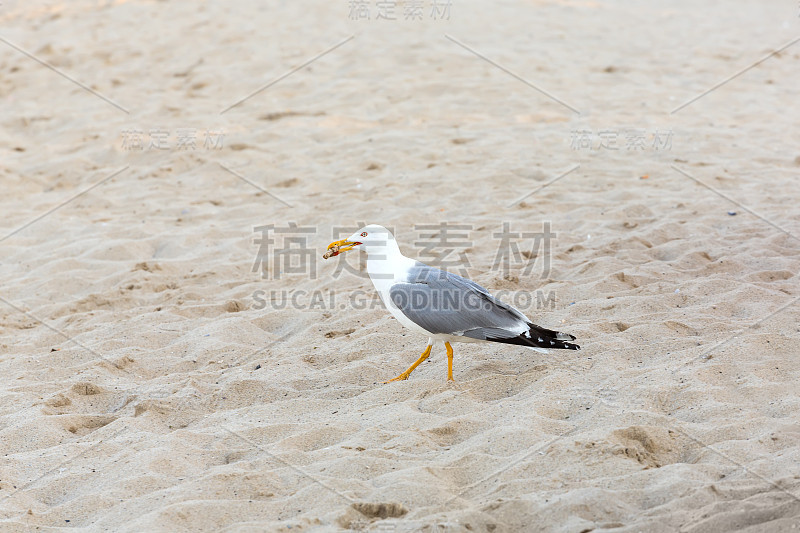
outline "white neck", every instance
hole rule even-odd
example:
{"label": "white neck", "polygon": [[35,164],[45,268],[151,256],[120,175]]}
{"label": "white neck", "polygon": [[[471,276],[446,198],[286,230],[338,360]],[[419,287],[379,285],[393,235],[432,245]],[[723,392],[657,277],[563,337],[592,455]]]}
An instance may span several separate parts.
{"label": "white neck", "polygon": [[367,248],[367,271],[376,289],[380,292],[387,289],[396,281],[405,281],[407,278],[407,272],[415,263],[415,261],[402,255],[396,242],[394,239],[390,239],[385,245],[375,249]]}

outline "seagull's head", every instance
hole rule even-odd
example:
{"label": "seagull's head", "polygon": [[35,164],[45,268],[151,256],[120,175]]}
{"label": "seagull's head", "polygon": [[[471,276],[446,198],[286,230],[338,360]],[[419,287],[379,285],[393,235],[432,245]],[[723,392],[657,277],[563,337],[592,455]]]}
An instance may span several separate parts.
{"label": "seagull's head", "polygon": [[397,245],[391,232],[382,226],[373,224],[364,227],[345,239],[330,243],[326,252],[322,257],[325,259],[336,256],[346,251],[357,248],[370,254],[387,255],[397,249]]}

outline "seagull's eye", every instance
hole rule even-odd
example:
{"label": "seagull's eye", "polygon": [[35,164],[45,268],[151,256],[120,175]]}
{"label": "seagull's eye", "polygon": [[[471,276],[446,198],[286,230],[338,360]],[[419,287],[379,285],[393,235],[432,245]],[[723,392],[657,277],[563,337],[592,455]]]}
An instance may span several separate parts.
{"label": "seagull's eye", "polygon": [[363,237],[365,237],[369,234],[366,232],[362,232],[361,235]]}

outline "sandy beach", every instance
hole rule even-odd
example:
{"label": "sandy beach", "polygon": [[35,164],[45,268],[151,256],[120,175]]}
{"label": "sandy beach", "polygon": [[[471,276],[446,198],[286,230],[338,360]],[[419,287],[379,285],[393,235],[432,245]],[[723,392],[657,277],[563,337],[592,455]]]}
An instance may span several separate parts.
{"label": "sandy beach", "polygon": [[[243,532],[278,531],[475,532],[782,532],[800,530],[800,186],[800,114],[797,103],[800,15],[797,2],[711,2],[477,1],[195,3],[186,1],[4,1],[0,5],[0,213],[0,531]],[[392,228],[404,254],[474,279],[545,327],[572,333],[583,349],[542,353],[497,343],[456,344],[453,382],[446,381],[446,355],[439,349],[405,381],[383,384],[416,361],[427,339],[404,328],[380,304],[357,251],[323,261],[326,246],[371,222]]]}

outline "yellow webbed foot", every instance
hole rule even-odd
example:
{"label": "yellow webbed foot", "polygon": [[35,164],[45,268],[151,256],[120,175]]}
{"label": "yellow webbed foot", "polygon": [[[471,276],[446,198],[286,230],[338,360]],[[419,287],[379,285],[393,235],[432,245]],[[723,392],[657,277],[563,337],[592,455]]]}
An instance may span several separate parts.
{"label": "yellow webbed foot", "polygon": [[396,381],[405,380],[407,380],[410,374],[405,372],[404,372],[392,379],[383,382],[384,384]]}
{"label": "yellow webbed foot", "polygon": [[429,344],[421,355],[420,358],[405,371],[395,378],[383,383],[386,383],[408,379],[412,371],[429,356],[431,351],[432,345]]}

